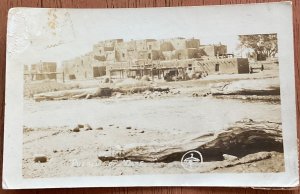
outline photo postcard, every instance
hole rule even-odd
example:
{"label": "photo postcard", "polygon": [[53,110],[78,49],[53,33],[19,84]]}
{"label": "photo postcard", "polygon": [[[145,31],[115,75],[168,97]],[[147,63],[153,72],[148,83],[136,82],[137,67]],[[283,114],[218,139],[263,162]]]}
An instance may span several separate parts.
{"label": "photo postcard", "polygon": [[297,128],[292,17],[292,6],[290,2],[256,4],[192,7],[117,9],[65,9],[43,8],[12,8],[8,15],[4,149],[3,189],[75,187],[173,186],[200,186],[294,188],[299,185],[298,164]]}

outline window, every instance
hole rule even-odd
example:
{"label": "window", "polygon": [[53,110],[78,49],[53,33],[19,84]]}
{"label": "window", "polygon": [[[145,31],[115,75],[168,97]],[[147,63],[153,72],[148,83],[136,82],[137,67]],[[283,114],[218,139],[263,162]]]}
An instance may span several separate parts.
{"label": "window", "polygon": [[152,45],[149,45],[149,50],[153,49],[152,48]]}
{"label": "window", "polygon": [[122,57],[124,58],[125,57],[125,53],[122,53]]}
{"label": "window", "polygon": [[151,59],[151,53],[148,53],[148,59]]}

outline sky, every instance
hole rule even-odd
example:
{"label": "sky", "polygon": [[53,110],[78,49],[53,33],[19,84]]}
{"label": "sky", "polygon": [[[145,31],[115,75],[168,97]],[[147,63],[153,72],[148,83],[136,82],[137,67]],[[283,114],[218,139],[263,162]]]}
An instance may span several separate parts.
{"label": "sky", "polygon": [[[234,53],[238,43],[239,30],[244,24],[229,13],[226,15],[216,12],[212,9],[201,9],[200,11],[195,7],[171,9],[169,8],[145,9],[116,9],[106,10],[100,9],[96,10],[70,9],[15,9],[9,14],[10,20],[8,30],[8,38],[9,42],[8,49],[9,56],[17,59],[24,64],[30,64],[42,61],[52,61],[57,62],[59,66],[62,61],[70,59],[84,54],[91,51],[93,44],[106,39],[122,38],[125,40],[137,40],[149,38],[158,39],[166,39],[176,37],[193,38],[200,39],[201,44],[216,44],[221,43],[227,45],[228,53]],[[241,14],[245,12],[241,9]]]}

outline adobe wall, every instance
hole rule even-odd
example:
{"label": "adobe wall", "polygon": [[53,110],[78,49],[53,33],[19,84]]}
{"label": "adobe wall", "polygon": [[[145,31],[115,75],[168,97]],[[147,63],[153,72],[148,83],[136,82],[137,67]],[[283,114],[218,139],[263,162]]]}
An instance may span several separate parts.
{"label": "adobe wall", "polygon": [[198,39],[187,39],[186,42],[186,48],[199,48],[200,44],[200,40]]}
{"label": "adobe wall", "polygon": [[223,55],[227,54],[227,46],[225,45],[203,45],[199,47],[205,52],[206,56],[210,57],[214,57],[218,55],[220,56]]}
{"label": "adobe wall", "polygon": [[[222,59],[213,59],[201,61],[195,61],[193,65],[194,66],[196,71],[205,71],[209,73],[207,74],[219,74],[217,73],[226,74],[230,74],[245,73],[249,73],[249,66],[248,59],[236,58],[224,58]],[[218,68],[216,67],[219,66]]]}
{"label": "adobe wall", "polygon": [[75,79],[89,79],[93,77],[93,70],[92,66],[96,63],[100,63],[100,61],[95,60],[93,56],[94,55],[85,55],[85,56],[74,58],[76,59],[65,61],[63,63],[63,68],[65,76],[65,79],[71,79],[73,78],[69,76],[75,75]]}

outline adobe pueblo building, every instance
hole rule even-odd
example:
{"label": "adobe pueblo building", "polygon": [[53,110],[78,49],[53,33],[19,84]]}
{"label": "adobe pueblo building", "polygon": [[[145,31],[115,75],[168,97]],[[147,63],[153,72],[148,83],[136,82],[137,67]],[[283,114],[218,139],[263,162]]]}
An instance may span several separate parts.
{"label": "adobe pueblo building", "polygon": [[37,62],[39,63],[28,65],[24,65],[24,77],[25,81],[32,81],[50,79],[57,79],[57,66],[56,62]]}
{"label": "adobe pueblo building", "polygon": [[136,78],[140,78],[145,75],[154,78],[162,78],[169,80],[180,79],[184,80],[194,78],[199,78],[211,74],[234,74],[249,73],[249,63],[247,58],[235,58],[233,54],[227,54],[227,46],[222,44],[214,45],[201,45],[199,39],[172,38],[174,39],[154,40],[156,39],[133,40],[126,42],[121,39],[106,40],[94,45],[92,51],[80,57],[63,62],[63,69],[66,79],[91,79],[103,76],[108,76],[112,78],[124,78],[129,77]]}

